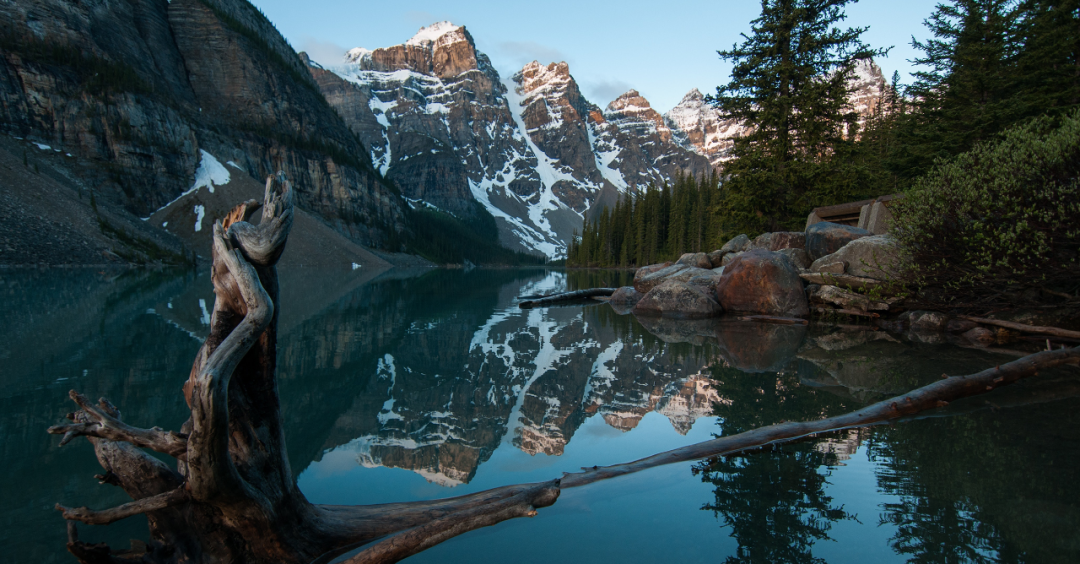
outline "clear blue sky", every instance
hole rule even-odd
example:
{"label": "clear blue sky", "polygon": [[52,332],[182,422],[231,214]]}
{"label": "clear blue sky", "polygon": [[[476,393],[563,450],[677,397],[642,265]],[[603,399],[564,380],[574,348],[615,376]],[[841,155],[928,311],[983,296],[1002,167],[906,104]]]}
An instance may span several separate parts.
{"label": "clear blue sky", "polygon": [[[505,79],[534,58],[542,63],[566,61],[588,100],[603,107],[631,87],[642,93],[659,112],[666,112],[694,87],[707,94],[726,81],[731,66],[719,60],[716,52],[740,41],[739,34],[749,32],[749,22],[760,13],[760,2],[753,0],[689,0],[598,2],[587,0],[547,0],[525,3],[510,1],[434,1],[428,0],[367,2],[342,0],[298,2],[294,0],[252,0],[269,18],[297,50],[307,51],[316,62],[336,64],[345,50],[353,47],[378,48],[406,42],[421,27],[444,19],[465,26]],[[909,45],[912,34],[922,41],[929,36],[923,23],[933,10],[937,0],[865,0],[848,6],[845,26],[870,26],[862,38],[873,47],[893,47],[888,58],[878,61],[887,77],[899,70],[903,82],[910,82],[911,60],[916,54]]]}

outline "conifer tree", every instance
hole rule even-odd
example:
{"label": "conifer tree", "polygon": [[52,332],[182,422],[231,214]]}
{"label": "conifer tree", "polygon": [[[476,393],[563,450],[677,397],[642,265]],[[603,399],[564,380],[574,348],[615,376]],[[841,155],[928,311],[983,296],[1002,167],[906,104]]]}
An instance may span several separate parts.
{"label": "conifer tree", "polygon": [[924,53],[913,62],[926,68],[914,73],[915,82],[907,88],[907,95],[915,101],[915,109],[901,127],[903,151],[892,166],[903,177],[912,178],[926,172],[936,159],[948,158],[968,150],[1015,121],[1021,111],[1014,97],[1016,81],[1011,79],[1013,58],[1018,49],[1012,35],[1018,12],[1010,8],[1011,0],[954,0],[939,5],[925,23],[934,37],[924,42],[912,39],[912,45]]}
{"label": "conifer tree", "polygon": [[828,158],[843,139],[845,128],[857,118],[847,106],[848,81],[857,62],[885,52],[871,49],[858,38],[867,28],[840,29],[835,26],[845,18],[843,8],[851,0],[762,0],[762,14],[752,22],[752,30],[742,43],[718,54],[734,64],[730,83],[719,87],[710,101],[727,115],[747,123],[752,131],[734,142],[734,160],[724,167],[724,190],[717,210],[724,217],[725,231],[755,233],[796,225],[809,209],[807,194],[813,184],[817,165]]}

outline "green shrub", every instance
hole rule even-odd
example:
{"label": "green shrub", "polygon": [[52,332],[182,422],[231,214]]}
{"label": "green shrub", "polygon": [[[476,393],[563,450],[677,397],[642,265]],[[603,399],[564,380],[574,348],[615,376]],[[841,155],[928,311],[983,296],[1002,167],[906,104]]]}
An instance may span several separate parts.
{"label": "green shrub", "polygon": [[995,141],[982,144],[948,161],[938,163],[928,174],[918,179],[905,198],[895,206],[895,232],[902,250],[902,270],[907,281],[921,287],[945,290],[943,301],[972,304],[1038,302],[1065,291],[1074,295],[1080,285],[1080,110],[1059,118],[1043,117],[1009,128]]}

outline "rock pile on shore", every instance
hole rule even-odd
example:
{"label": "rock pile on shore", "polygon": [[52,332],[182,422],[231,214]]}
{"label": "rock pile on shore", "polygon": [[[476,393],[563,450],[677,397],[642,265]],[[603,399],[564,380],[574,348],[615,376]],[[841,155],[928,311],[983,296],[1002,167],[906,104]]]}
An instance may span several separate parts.
{"label": "rock pile on shore", "polygon": [[709,253],[686,253],[678,261],[646,266],[636,270],[633,287],[620,288],[612,298],[610,304],[622,313],[688,319],[715,317],[727,313],[789,317],[806,317],[811,313],[828,314],[833,311],[850,315],[876,317],[885,312],[902,312],[902,300],[890,294],[890,281],[895,280],[898,255],[895,241],[888,235],[874,235],[865,229],[821,221],[808,227],[805,232],[777,232],[763,234],[752,240],[744,234],[731,239],[719,249]]}

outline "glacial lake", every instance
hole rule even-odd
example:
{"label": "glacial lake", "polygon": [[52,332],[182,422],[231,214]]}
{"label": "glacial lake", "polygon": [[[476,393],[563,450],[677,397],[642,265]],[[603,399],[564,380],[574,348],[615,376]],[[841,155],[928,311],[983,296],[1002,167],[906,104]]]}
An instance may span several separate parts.
{"label": "glacial lake", "polygon": [[[629,273],[546,270],[396,271],[369,273],[361,269],[347,273],[300,269],[281,272],[279,376],[290,461],[301,490],[314,503],[359,504],[452,497],[507,484],[548,480],[584,467],[628,461],[672,448],[785,420],[815,419],[840,414],[952,374],[969,374],[1014,358],[956,346],[941,337],[915,338],[854,326],[779,326],[748,323],[640,321],[601,304],[519,310],[517,296],[628,282]],[[1080,562],[1080,369],[1065,367],[910,421],[827,435],[718,460],[671,465],[562,492],[558,502],[531,519],[517,519],[461,536],[408,560],[420,563],[672,562],[839,563],[892,562]],[[207,272],[59,270],[0,270],[0,447],[6,472],[0,492],[0,562],[75,562],[65,549],[65,525],[53,504],[104,508],[128,501],[123,493],[92,478],[102,470],[82,438],[63,448],[44,430],[72,410],[68,389],[114,401],[130,424],[179,429],[188,414],[180,390],[207,329],[214,296]],[[107,527],[80,526],[81,539],[126,547],[129,539],[146,539],[145,519],[132,518]]]}

